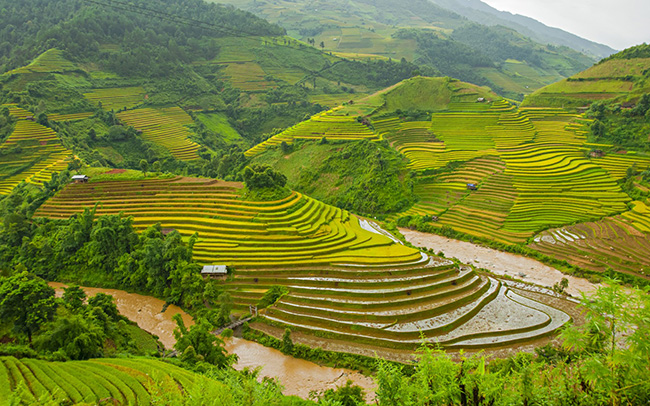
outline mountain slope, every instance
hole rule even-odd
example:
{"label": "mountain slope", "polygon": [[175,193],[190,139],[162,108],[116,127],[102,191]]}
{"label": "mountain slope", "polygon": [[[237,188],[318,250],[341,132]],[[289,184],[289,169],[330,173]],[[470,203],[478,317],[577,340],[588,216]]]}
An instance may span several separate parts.
{"label": "mountain slope", "polygon": [[608,46],[591,41],[557,28],[547,26],[533,18],[498,10],[479,0],[430,0],[435,4],[457,13],[475,22],[491,26],[496,25],[502,25],[513,29],[529,37],[538,42],[570,47],[575,50],[599,58],[603,58],[617,52]]}
{"label": "mountain slope", "polygon": [[[593,58],[566,47],[547,46],[533,41],[513,29],[504,27],[490,27],[471,22],[463,16],[424,0],[408,0],[399,2],[391,0],[340,0],[311,2],[306,0],[269,2],[261,1],[243,1],[226,0],[233,5],[252,12],[284,27],[290,35],[313,44],[342,57],[358,59],[381,58],[406,59],[424,65],[433,67],[443,74],[480,85],[486,85],[506,96],[519,99],[534,90],[584,69],[594,62]],[[488,37],[491,47],[484,44]]]}
{"label": "mountain slope", "polygon": [[555,106],[576,107],[587,106],[595,101],[622,102],[639,99],[643,93],[650,93],[650,45],[640,45],[620,52],[605,59],[588,69],[563,80],[538,90],[524,100],[523,106]]}

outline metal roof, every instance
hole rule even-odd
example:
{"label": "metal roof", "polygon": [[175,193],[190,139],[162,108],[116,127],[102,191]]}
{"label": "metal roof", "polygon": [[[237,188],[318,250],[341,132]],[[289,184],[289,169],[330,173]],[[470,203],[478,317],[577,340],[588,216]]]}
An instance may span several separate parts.
{"label": "metal roof", "polygon": [[225,265],[205,265],[200,273],[205,274],[227,274],[227,266]]}

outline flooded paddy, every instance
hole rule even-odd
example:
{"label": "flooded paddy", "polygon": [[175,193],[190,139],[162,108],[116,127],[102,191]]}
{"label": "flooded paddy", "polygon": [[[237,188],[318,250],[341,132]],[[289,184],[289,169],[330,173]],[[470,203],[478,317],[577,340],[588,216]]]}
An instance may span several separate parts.
{"label": "flooded paddy", "polygon": [[[374,397],[375,384],[373,379],[351,370],[319,366],[312,362],[287,356],[276,350],[241,338],[234,337],[226,341],[225,349],[231,354],[236,354],[240,359],[234,367],[238,370],[261,367],[260,379],[265,376],[276,378],[285,387],[283,394],[292,395],[307,399],[312,391],[319,392],[345,385],[348,379],[362,387],[367,394],[367,400],[371,401]],[[146,331],[157,336],[167,349],[171,349],[176,341],[173,332],[176,325],[172,318],[175,314],[180,313],[187,327],[194,324],[192,317],[177,306],[169,305],[163,313],[164,301],[153,297],[112,289],[81,287],[89,297],[101,292],[111,295],[116,299],[117,307],[120,313]],[[66,284],[54,282],[48,284],[56,289],[57,296],[62,296]]]}

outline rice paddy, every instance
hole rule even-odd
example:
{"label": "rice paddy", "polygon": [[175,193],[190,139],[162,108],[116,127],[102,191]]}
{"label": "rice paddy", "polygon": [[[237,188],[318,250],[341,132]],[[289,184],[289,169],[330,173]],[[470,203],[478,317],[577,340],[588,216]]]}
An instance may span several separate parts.
{"label": "rice paddy", "polygon": [[74,71],[79,69],[76,65],[64,58],[62,51],[53,48],[48,50],[37,57],[29,65],[7,72],[6,75],[18,74],[41,73],[62,73],[70,71]]}
{"label": "rice paddy", "polygon": [[142,138],[146,140],[160,145],[168,149],[173,156],[179,159],[186,160],[193,160],[199,158],[197,152],[201,146],[190,139],[192,132],[185,126],[193,123],[192,118],[180,108],[174,107],[175,108],[162,109],[145,108],[125,111],[117,114],[117,116],[120,120],[142,132]]}
{"label": "rice paddy", "polygon": [[33,114],[14,105],[9,105],[10,114],[14,115],[18,120],[13,132],[0,148],[4,152],[0,156],[0,194],[9,194],[19,184],[24,181],[29,183],[40,184],[51,179],[52,173],[67,169],[67,160],[72,154],[60,142],[56,133],[52,130],[27,119]]}
{"label": "rice paddy", "polygon": [[84,95],[88,100],[100,106],[106,111],[129,109],[136,107],[145,102],[146,92],[142,87],[127,87],[123,88],[118,88],[96,89]]}
{"label": "rice paddy", "polygon": [[[142,229],[157,223],[176,230],[186,239],[198,232],[193,257],[202,264],[226,264],[234,269],[233,276],[224,284],[234,299],[235,307],[243,311],[260,299],[265,291],[274,285],[285,285],[290,291],[279,303],[265,311],[264,319],[271,323],[280,323],[298,330],[378,345],[400,348],[414,348],[420,343],[420,333],[450,348],[488,347],[525,342],[549,335],[570,319],[565,313],[524,297],[494,279],[477,274],[469,268],[458,268],[449,260],[432,257],[398,243],[375,224],[295,192],[277,201],[259,202],[242,199],[241,184],[204,179],[175,178],[132,181],[103,181],[69,185],[39,209],[35,216],[57,219],[69,217],[98,202],[97,215],[118,214],[133,216],[135,228]],[[508,314],[494,327],[483,322],[496,308],[507,309]],[[513,314],[523,313],[532,315],[524,320],[516,319]]]}
{"label": "rice paddy", "polygon": [[323,138],[330,140],[361,140],[365,139],[376,140],[380,138],[371,128],[357,121],[356,117],[352,116],[336,114],[341,110],[338,107],[314,116],[310,119],[293,126],[279,134],[274,136],[250,149],[244,153],[248,156],[254,156],[273,146],[278,146],[283,142],[290,144],[296,139],[319,140]]}
{"label": "rice paddy", "polygon": [[[156,385],[164,385],[164,389],[181,392],[191,388],[198,379],[195,374],[171,364],[149,359],[114,359],[108,358],[85,361],[50,362],[33,359],[17,359],[13,357],[0,357],[0,403],[5,404],[10,401],[13,391],[18,396],[17,400],[23,404],[47,404],[50,399],[58,404],[99,404],[109,399],[116,404],[141,405],[149,405],[153,395],[158,395]],[[222,385],[213,381],[213,385]]]}

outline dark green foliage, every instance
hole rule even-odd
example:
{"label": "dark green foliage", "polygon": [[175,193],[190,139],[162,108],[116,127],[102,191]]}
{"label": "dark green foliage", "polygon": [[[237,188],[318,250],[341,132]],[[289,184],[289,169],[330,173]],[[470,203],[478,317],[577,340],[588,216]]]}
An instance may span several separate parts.
{"label": "dark green foliage", "polygon": [[206,321],[202,319],[188,329],[186,327],[179,313],[173,317],[177,324],[174,334],[177,340],[174,348],[182,354],[187,351],[191,352],[185,358],[199,360],[220,367],[226,367],[234,360],[233,356],[227,355],[223,345],[223,341],[211,332],[213,327]]}
{"label": "dark green foliage", "polygon": [[48,326],[47,330],[35,340],[35,347],[40,351],[53,353],[59,351],[63,353],[69,358],[75,360],[83,360],[102,356],[103,344],[106,337],[102,328],[91,320],[80,315],[70,315],[72,316],[58,318],[57,321]]}
{"label": "dark green foliage", "polygon": [[248,162],[248,160],[241,149],[238,147],[233,147],[227,152],[223,152],[216,155],[211,158],[210,161],[205,163],[202,169],[203,176],[214,177],[229,180],[236,180],[237,176],[244,168]]}
{"label": "dark green foliage", "polygon": [[263,296],[257,304],[258,309],[266,308],[274,304],[283,296],[288,293],[288,288],[285,286],[274,285],[265,292]]}
{"label": "dark green foliage", "polygon": [[[324,202],[362,214],[380,216],[405,210],[415,202],[413,191],[413,181],[402,156],[384,142],[378,143],[367,141],[345,143],[343,147],[335,148],[323,162],[303,171],[298,182],[294,187],[304,193],[313,194]],[[335,184],[324,187],[318,182],[329,175],[336,175],[338,180]]]}
{"label": "dark green foliage", "polygon": [[291,338],[291,330],[288,328],[286,328],[283,334],[282,339],[282,344],[281,351],[285,354],[291,354],[293,350],[294,346],[293,342]]}
{"label": "dark green foliage", "polygon": [[365,405],[365,394],[362,388],[356,385],[349,379],[344,386],[341,386],[336,389],[329,389],[324,392],[322,398],[324,400],[332,402],[337,402],[343,406],[350,406]]}
{"label": "dark green foliage", "polygon": [[22,272],[1,281],[0,288],[0,320],[13,322],[14,331],[19,334],[25,334],[31,342],[33,336],[42,326],[53,318],[57,306],[54,289],[48,286],[46,282],[26,272]]}
{"label": "dark green foliage", "polygon": [[114,321],[116,321],[120,319],[119,313],[116,305],[113,296],[100,292],[88,300],[88,307],[98,308],[102,310],[104,314]]}
{"label": "dark green foliage", "polygon": [[282,188],[286,185],[287,177],[281,173],[276,171],[269,166],[261,165],[245,166],[243,173],[243,179],[248,189],[252,191],[256,191],[262,189],[269,189]]}
{"label": "dark green foliage", "polygon": [[491,87],[494,91],[499,92],[499,88],[486,78],[477,73],[475,68],[484,67],[494,67],[494,61],[480,51],[474,49],[460,42],[452,40],[439,38],[437,34],[433,31],[409,29],[404,29],[399,31],[394,35],[398,38],[407,39],[416,39],[420,56],[416,63],[432,66],[439,70],[443,75],[452,77],[479,85],[486,85]]}
{"label": "dark green foliage", "polygon": [[[93,57],[121,75],[143,75],[149,77],[159,77],[168,74],[178,68],[178,63],[186,63],[198,58],[209,58],[219,49],[212,38],[232,35],[230,30],[244,27],[251,35],[282,35],[284,30],[250,14],[236,9],[197,0],[139,0],[132,2],[135,6],[164,12],[178,21],[161,20],[146,14],[120,11],[79,0],[65,0],[54,2],[39,0],[20,2],[3,0],[0,5],[3,10],[3,24],[0,30],[0,44],[12,44],[0,48],[0,64],[12,68],[26,65],[30,59],[48,49],[56,47],[66,51],[72,57]],[[114,53],[100,51],[99,44],[122,44],[124,52]],[[197,24],[178,23],[181,18],[191,19],[213,24],[215,28],[204,28]]]}
{"label": "dark green foliage", "polygon": [[592,104],[587,112],[588,117],[596,119],[591,125],[591,134],[594,142],[603,142],[612,143],[617,146],[628,148],[632,148],[643,151],[650,151],[650,141],[647,136],[650,131],[650,120],[648,114],[650,110],[650,94],[643,94],[637,101],[636,105],[631,109],[623,109],[617,104],[611,105],[601,102],[597,102]]}
{"label": "dark green foliage", "polygon": [[601,60],[599,63],[602,63],[610,60],[619,59],[625,59],[646,58],[650,58],[650,44],[643,43],[639,45],[631,47],[617,53],[606,58]]}
{"label": "dark green foliage", "polygon": [[84,305],[86,298],[86,294],[83,289],[75,285],[71,285],[64,289],[63,298],[64,303],[74,311],[81,309]]}
{"label": "dark green foliage", "polygon": [[321,72],[320,75],[325,78],[334,81],[343,81],[350,84],[357,85],[362,85],[370,87],[386,87],[412,77],[415,70],[419,70],[421,75],[426,76],[438,76],[440,72],[434,68],[426,66],[421,66],[402,60],[401,62],[380,60],[364,62],[345,61],[334,64],[332,67]]}

